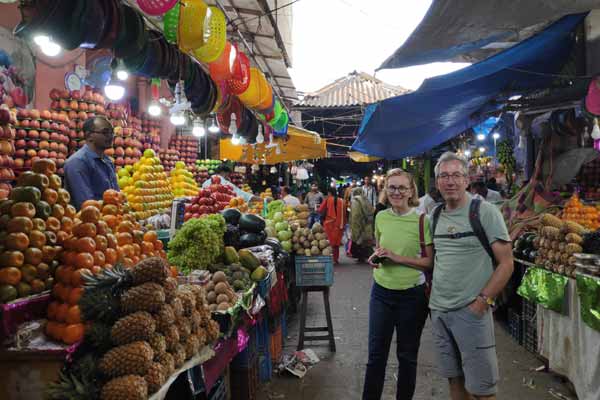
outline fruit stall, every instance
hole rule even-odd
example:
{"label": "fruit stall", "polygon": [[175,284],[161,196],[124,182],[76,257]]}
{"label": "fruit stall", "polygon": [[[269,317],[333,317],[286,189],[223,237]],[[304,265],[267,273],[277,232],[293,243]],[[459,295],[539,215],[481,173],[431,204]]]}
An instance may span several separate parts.
{"label": "fruit stall", "polygon": [[[599,367],[596,355],[600,338],[599,304],[597,300],[600,293],[600,207],[596,189],[600,187],[600,175],[596,173],[600,162],[600,153],[586,146],[559,148],[552,146],[551,137],[542,138],[531,179],[502,209],[512,237],[515,270],[509,286],[514,292],[504,302],[508,329],[512,337],[528,350],[543,359],[549,369],[568,378],[576,389],[580,399],[597,399],[600,394],[597,384]],[[565,161],[577,167],[566,169],[562,166]],[[581,161],[573,163],[573,158]]]}

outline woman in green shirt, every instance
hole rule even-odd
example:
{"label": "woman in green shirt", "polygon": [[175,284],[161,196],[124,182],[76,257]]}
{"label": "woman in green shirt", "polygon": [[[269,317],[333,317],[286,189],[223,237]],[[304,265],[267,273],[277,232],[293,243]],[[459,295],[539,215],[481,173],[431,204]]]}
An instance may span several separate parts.
{"label": "woman in green shirt", "polygon": [[430,269],[433,263],[433,249],[428,220],[416,212],[415,207],[419,205],[417,188],[412,175],[400,169],[392,169],[387,173],[385,187],[389,208],[377,214],[375,222],[375,235],[377,247],[370,261],[374,268],[373,272],[374,282],[371,294],[369,316],[369,355],[363,392],[363,400],[379,400],[382,393],[390,345],[395,329],[397,341],[398,374],[396,399],[411,400],[415,391],[417,368],[417,360],[421,334],[427,315],[427,302],[425,294],[425,277],[424,272]]}

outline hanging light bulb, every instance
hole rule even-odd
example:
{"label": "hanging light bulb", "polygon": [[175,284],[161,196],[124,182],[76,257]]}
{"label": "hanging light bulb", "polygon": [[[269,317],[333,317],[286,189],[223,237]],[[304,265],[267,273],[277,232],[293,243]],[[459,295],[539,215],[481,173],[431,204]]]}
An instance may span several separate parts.
{"label": "hanging light bulb", "polygon": [[148,107],[148,113],[152,116],[156,117],[161,115],[162,111],[162,110],[159,103],[155,101],[151,101]]}
{"label": "hanging light bulb", "polygon": [[61,52],[62,51],[62,47],[56,43],[52,41],[48,42],[48,43],[41,47],[42,53],[50,57],[54,57],[58,56]]}
{"label": "hanging light bulb", "polygon": [[264,143],[263,127],[262,124],[259,124],[258,127],[258,133],[256,137],[256,143],[260,144]]}
{"label": "hanging light bulb", "polygon": [[464,154],[466,157],[470,157],[471,156],[471,152],[470,150],[466,150],[465,149]]}
{"label": "hanging light bulb", "polygon": [[591,134],[591,138],[595,140],[599,140],[600,138],[600,126],[598,125],[598,121],[596,117],[594,120],[594,125]]}
{"label": "hanging light bulb", "polygon": [[236,134],[238,133],[234,134],[233,135],[233,136],[231,140],[231,143],[234,145],[239,145],[240,143],[240,137]]}
{"label": "hanging light bulb", "polygon": [[492,136],[494,140],[496,140],[500,138],[500,134],[498,132],[494,132]]}
{"label": "hanging light bulb", "polygon": [[485,139],[485,135],[483,134],[478,134],[477,136],[477,140],[482,141],[486,140]]}
{"label": "hanging light bulb", "polygon": [[120,100],[124,97],[125,93],[125,88],[120,82],[116,75],[114,69],[109,80],[104,88],[104,92],[107,97],[111,100],[116,101]]}
{"label": "hanging light bulb", "polygon": [[247,143],[246,138],[245,138],[241,136],[239,138],[239,142],[241,145],[245,145]]}
{"label": "hanging light bulb", "polygon": [[171,115],[170,120],[171,123],[176,126],[181,126],[185,124],[186,122],[186,118],[184,113],[182,112],[176,112]]}
{"label": "hanging light bulb", "polygon": [[208,129],[209,132],[212,133],[217,133],[220,131],[219,127],[216,122],[216,118],[214,117],[210,117],[210,123]]}
{"label": "hanging light bulb", "polygon": [[276,167],[274,166],[273,165],[270,169],[270,173],[272,174],[276,174],[278,171]]}
{"label": "hanging light bulb", "polygon": [[203,121],[199,119],[198,119],[194,121],[192,132],[193,136],[200,137],[204,136],[206,132]]}
{"label": "hanging light bulb", "polygon": [[485,147],[479,147],[479,151],[481,154],[485,153],[486,149]]}
{"label": "hanging light bulb", "polygon": [[33,39],[34,43],[40,47],[44,46],[45,45],[51,41],[49,36],[43,34],[39,34],[33,37]]}
{"label": "hanging light bulb", "polygon": [[230,118],[230,122],[229,127],[228,129],[230,134],[234,135],[237,134],[237,118],[235,114],[236,113],[232,113]]}

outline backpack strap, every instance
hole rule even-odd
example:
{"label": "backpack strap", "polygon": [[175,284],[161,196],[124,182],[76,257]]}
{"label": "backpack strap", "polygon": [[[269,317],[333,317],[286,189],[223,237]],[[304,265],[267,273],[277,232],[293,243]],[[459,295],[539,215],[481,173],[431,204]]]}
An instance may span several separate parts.
{"label": "backpack strap", "polygon": [[438,221],[442,211],[444,207],[444,204],[440,204],[434,208],[432,215],[432,223],[431,227],[432,233],[432,237],[434,237]]}
{"label": "backpack strap", "polygon": [[481,222],[480,217],[480,212],[481,200],[473,198],[471,203],[469,213],[469,221],[473,232],[480,242],[482,246],[488,254],[492,260],[494,269],[497,265],[493,251]]}
{"label": "backpack strap", "polygon": [[426,254],[425,233],[424,231],[425,227],[424,225],[425,221],[425,214],[421,214],[419,217],[419,238],[421,253],[421,257],[426,257],[427,253]]}

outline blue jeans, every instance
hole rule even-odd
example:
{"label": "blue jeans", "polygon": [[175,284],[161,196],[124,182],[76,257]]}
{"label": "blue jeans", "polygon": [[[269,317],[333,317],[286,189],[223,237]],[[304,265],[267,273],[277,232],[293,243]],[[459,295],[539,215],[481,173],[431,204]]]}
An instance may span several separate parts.
{"label": "blue jeans", "polygon": [[371,294],[369,313],[369,340],[368,349],[369,353],[362,400],[380,400],[382,394],[388,357],[392,338],[395,328],[397,340],[397,353],[398,364],[396,400],[412,400],[415,391],[417,371],[417,361],[421,335],[428,313],[424,285],[418,286],[404,290],[389,290],[374,282]]}
{"label": "blue jeans", "polygon": [[311,213],[308,220],[308,227],[311,228],[312,228],[313,224],[317,222],[321,223],[321,217],[319,213],[315,212],[311,212]]}

